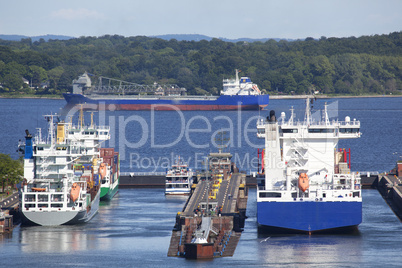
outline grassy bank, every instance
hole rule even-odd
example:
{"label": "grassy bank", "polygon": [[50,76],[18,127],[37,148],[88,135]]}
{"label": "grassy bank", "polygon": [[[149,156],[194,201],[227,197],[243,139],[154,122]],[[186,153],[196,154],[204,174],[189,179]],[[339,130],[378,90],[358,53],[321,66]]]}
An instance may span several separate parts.
{"label": "grassy bank", "polygon": [[28,94],[0,94],[0,98],[15,98],[34,99],[63,99],[63,97],[62,95],[46,94],[42,95]]}

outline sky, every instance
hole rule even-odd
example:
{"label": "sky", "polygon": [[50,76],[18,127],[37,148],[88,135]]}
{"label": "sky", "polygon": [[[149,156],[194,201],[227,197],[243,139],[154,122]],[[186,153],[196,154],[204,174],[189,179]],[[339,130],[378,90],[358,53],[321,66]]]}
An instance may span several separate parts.
{"label": "sky", "polygon": [[120,35],[128,37],[141,35],[150,36],[169,34],[197,34],[206,35],[210,37],[234,39],[241,38],[277,38],[300,39],[308,37],[319,38],[323,36],[328,37],[345,37],[381,34],[386,34],[402,31],[402,0],[140,0],[115,0],[109,1],[103,0],[67,0],[63,1],[51,0],[0,0],[0,34],[14,34],[30,36],[36,36],[50,34],[63,35],[76,37],[85,36]]}

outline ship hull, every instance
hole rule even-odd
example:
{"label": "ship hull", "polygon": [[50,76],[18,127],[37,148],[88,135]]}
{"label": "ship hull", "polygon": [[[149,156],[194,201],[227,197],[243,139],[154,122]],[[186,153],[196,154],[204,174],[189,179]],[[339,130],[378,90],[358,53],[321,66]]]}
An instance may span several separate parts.
{"label": "ship hull", "polygon": [[89,209],[80,210],[76,210],[60,211],[56,210],[52,211],[29,211],[29,210],[21,212],[22,216],[22,225],[33,225],[50,226],[67,225],[71,225],[83,223],[90,221],[94,217],[98,211],[100,199],[100,191],[98,191],[94,199],[90,204]]}
{"label": "ship hull", "polygon": [[225,110],[236,110],[240,109],[245,110],[258,110],[262,109],[268,105],[269,99],[269,95],[223,95],[217,98],[205,97],[188,98],[184,97],[170,98],[135,98],[131,97],[123,98],[119,97],[101,98],[92,98],[79,94],[64,93],[63,95],[66,100],[68,105],[86,104],[86,108],[104,110],[159,110],[163,111],[176,110],[197,110],[201,111],[214,110],[220,111]]}
{"label": "ship hull", "polygon": [[257,202],[257,219],[260,229],[267,231],[288,233],[287,232],[307,233],[320,232],[329,232],[344,229],[355,229],[362,221],[362,202],[310,202],[306,201],[302,202],[292,201],[290,202]]}
{"label": "ship hull", "polygon": [[108,201],[110,200],[117,194],[118,190],[118,186],[119,182],[117,181],[118,182],[114,184],[109,187],[101,187],[101,193],[100,197],[101,201]]}
{"label": "ship hull", "polygon": [[189,195],[190,193],[190,189],[183,190],[177,189],[166,189],[165,191],[165,195]]}

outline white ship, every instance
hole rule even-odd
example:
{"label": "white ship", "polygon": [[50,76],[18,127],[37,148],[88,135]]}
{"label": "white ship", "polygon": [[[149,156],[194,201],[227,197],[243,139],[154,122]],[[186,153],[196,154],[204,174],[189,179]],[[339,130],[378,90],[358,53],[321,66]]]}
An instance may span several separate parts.
{"label": "white ship", "polygon": [[168,170],[166,175],[165,192],[166,195],[190,195],[191,187],[193,183],[193,176],[194,174],[192,170],[188,168],[187,164],[180,160],[180,156],[177,162],[171,166],[173,167]]}
{"label": "white ship", "polygon": [[109,127],[94,126],[93,122],[88,126],[84,126],[82,112],[81,110],[79,126],[62,121],[55,124],[56,115],[45,116],[49,123],[48,136],[44,139],[40,128],[34,138],[26,129],[25,143],[20,143],[20,148],[24,153],[24,180],[21,187],[20,196],[20,206],[23,224],[34,225],[52,226],[66,224],[75,224],[89,221],[98,211],[100,196],[100,180],[99,171],[102,160],[99,153],[101,142],[110,139]]}
{"label": "white ship", "polygon": [[238,72],[239,74],[239,70],[236,69],[236,74],[235,79],[224,79],[223,82],[223,90],[221,91],[221,95],[260,95],[262,94],[257,84],[254,84],[249,77],[241,77],[239,80]]}
{"label": "white ship", "polygon": [[348,167],[346,151],[336,150],[339,139],[360,138],[360,122],[346,117],[344,122],[329,119],[326,104],[321,120],[314,121],[310,112],[310,102],[307,98],[305,118],[304,122],[296,122],[293,108],[289,120],[283,112],[278,120],[273,110],[267,120],[260,120],[257,124],[257,136],[265,139],[265,147],[263,159],[263,167],[266,175],[258,181],[257,200],[257,220],[260,227],[273,231],[283,231],[312,233],[321,231],[354,229],[362,222],[362,200],[359,173],[350,172],[350,161]]}

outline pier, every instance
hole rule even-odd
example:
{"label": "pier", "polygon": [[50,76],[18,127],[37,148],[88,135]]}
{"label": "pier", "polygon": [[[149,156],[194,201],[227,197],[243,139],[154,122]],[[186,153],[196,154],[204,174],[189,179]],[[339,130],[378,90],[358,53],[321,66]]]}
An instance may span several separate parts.
{"label": "pier", "polygon": [[382,175],[378,177],[377,188],[379,192],[401,222],[402,220],[402,162],[397,162],[396,167],[388,174]]}
{"label": "pier", "polygon": [[372,173],[365,173],[361,175],[362,187],[367,189],[368,188],[377,189],[378,191],[400,221],[402,221],[402,162],[397,162],[396,167],[387,174],[378,174],[378,172]]}
{"label": "pier", "polygon": [[0,201],[0,234],[5,233],[11,233],[15,225],[17,225],[19,222],[18,212],[19,202],[18,192],[12,194],[6,198]]}
{"label": "pier", "polygon": [[[198,183],[186,203],[182,211],[177,214],[168,252],[168,256],[175,257],[181,256],[188,258],[209,258],[216,257],[233,256],[236,247],[244,227],[245,216],[248,194],[245,184],[246,174],[235,173],[230,178],[222,181],[218,192],[215,199],[206,201],[207,197],[210,181],[204,180]],[[204,230],[206,239],[205,243],[193,243],[201,229]],[[207,228],[202,226],[207,224]]]}
{"label": "pier", "polygon": [[246,186],[246,175],[239,172],[238,168],[231,160],[232,154],[219,151],[219,153],[210,153],[208,157],[206,172],[197,175],[196,183],[192,185],[190,195],[182,210],[177,214],[167,255],[173,257],[183,257],[193,259],[207,259],[216,257],[233,256],[236,247],[244,227],[248,195],[248,189]]}

